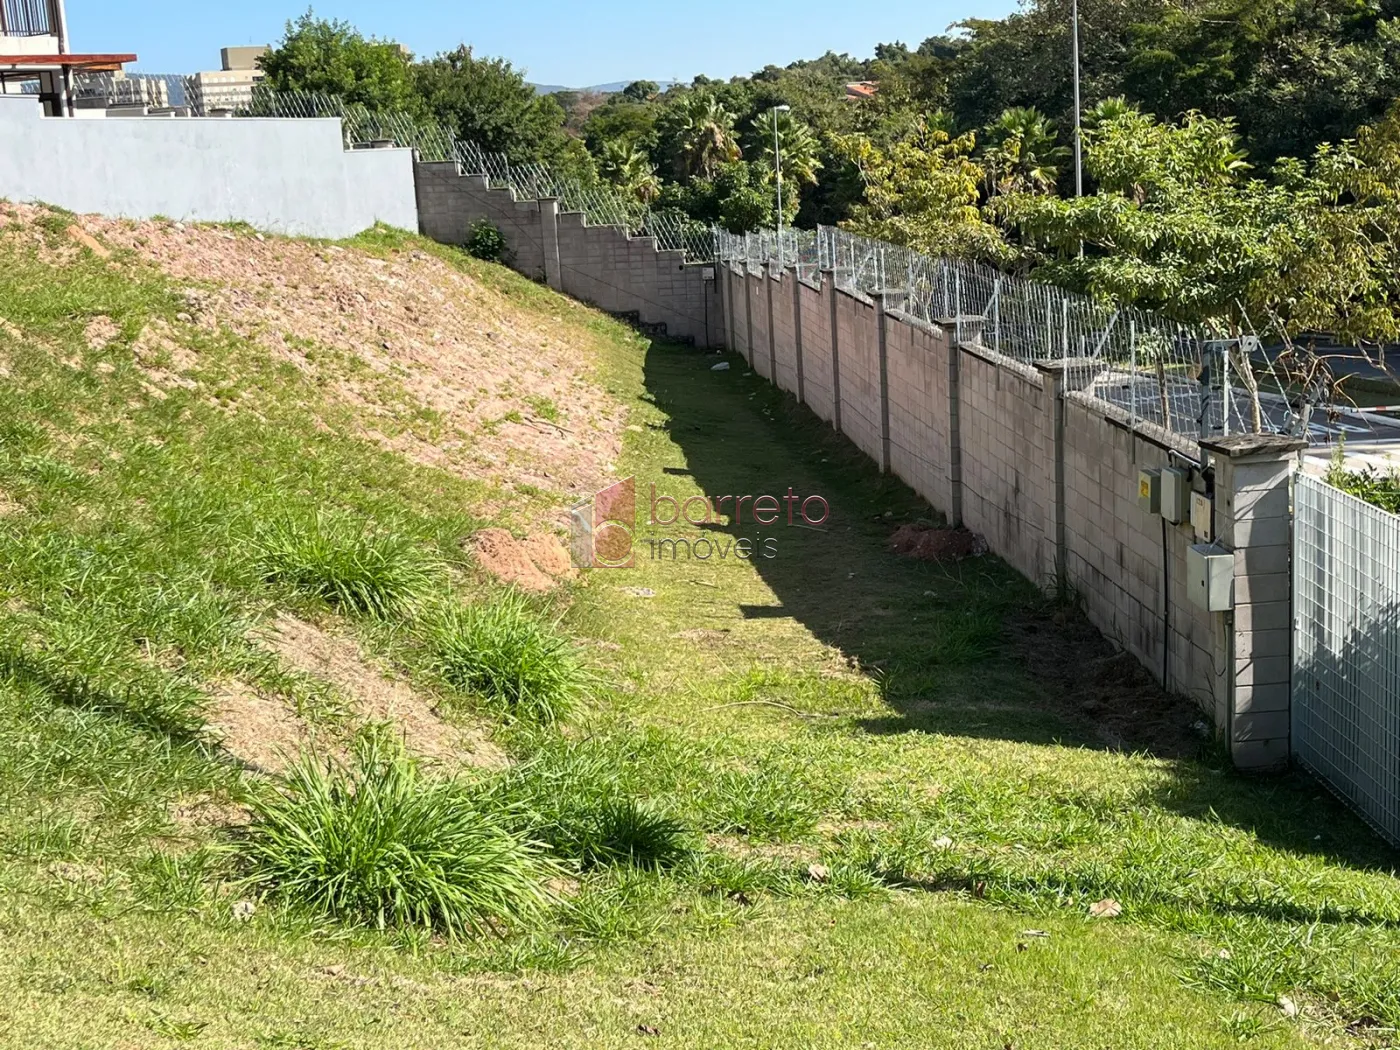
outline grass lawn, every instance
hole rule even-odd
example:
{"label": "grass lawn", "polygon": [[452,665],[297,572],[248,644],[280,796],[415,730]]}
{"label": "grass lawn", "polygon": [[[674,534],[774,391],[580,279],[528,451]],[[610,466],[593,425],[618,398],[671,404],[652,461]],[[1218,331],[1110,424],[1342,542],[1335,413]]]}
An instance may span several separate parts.
{"label": "grass lawn", "polygon": [[[1400,1021],[1400,889],[1393,854],[1307,778],[1245,779],[1189,731],[1190,709],[1156,694],[1082,623],[1071,602],[1051,601],[992,556],[936,566],[888,553],[892,528],[933,514],[741,362],[644,339],[508,273],[415,240],[379,233],[358,246],[381,255],[411,247],[449,258],[502,296],[501,310],[553,314],[630,416],[618,477],[635,476],[642,515],[651,496],[822,495],[831,514],[816,528],[723,523],[638,530],[635,568],[596,571],[534,607],[576,641],[589,672],[588,698],[557,726],[514,719],[440,671],[423,603],[380,611],[304,590],[260,561],[271,522],[283,539],[347,515],[413,547],[433,602],[490,603],[497,591],[458,543],[482,524],[516,524],[564,500],[563,493],[500,491],[400,457],[362,437],[351,407],[328,405],[315,379],[268,360],[230,331],[179,328],[180,301],[164,278],[133,260],[48,262],[30,246],[0,243],[0,328],[0,861],[0,1041],[47,1047],[778,1047],[1170,1047],[1387,1045]],[[288,611],[353,636],[466,724],[484,723],[521,767],[554,770],[559,805],[604,769],[614,789],[676,824],[684,849],[664,865],[584,864],[563,880],[547,917],[458,944],[417,931],[356,928],[241,883],[238,830],[181,818],[192,804],[237,808],[277,783],[234,767],[200,736],[204,696],[233,678],[291,701],[309,722],[334,730],[346,721],[341,697],[268,653],[249,631]],[[170,323],[199,351],[194,385],[151,395],[127,345],[154,318]],[[712,551],[741,536],[774,539],[774,558],[653,556],[657,538],[710,539]],[[126,334],[101,351],[89,348],[84,327],[100,313]],[[1094,919],[1090,907],[1111,899],[1122,914]]]}

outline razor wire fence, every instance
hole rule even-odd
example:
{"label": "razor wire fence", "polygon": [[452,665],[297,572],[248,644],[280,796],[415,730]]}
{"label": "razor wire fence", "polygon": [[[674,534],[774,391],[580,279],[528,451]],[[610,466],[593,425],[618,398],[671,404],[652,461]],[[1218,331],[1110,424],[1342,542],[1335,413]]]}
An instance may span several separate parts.
{"label": "razor wire fence", "polygon": [[629,234],[654,237],[660,250],[682,250],[690,261],[712,261],[715,256],[715,235],[712,229],[676,210],[653,208],[604,182],[589,182],[576,177],[562,176],[539,162],[513,163],[504,154],[484,150],[472,143],[458,139],[455,148],[455,157],[461,174],[483,176],[493,188],[508,188],[520,199],[557,198],[563,210],[581,212],[588,226],[623,226]]}
{"label": "razor wire fence", "polygon": [[491,187],[510,189],[518,200],[558,199],[563,210],[581,212],[588,226],[622,226],[629,234],[654,237],[660,250],[682,250],[690,261],[711,261],[714,257],[714,235],[710,228],[673,209],[655,209],[602,180],[562,175],[540,162],[514,162],[504,153],[488,150],[432,120],[400,112],[372,110],[331,95],[302,91],[286,91],[259,84],[253,91],[250,103],[235,115],[301,118],[339,117],[347,149],[388,145],[414,148],[422,161],[455,161],[460,174],[484,177]]}
{"label": "razor wire fence", "polygon": [[754,271],[768,266],[793,267],[799,277],[813,281],[819,272],[829,272],[835,286],[860,295],[883,294],[887,306],[926,323],[952,325],[958,342],[977,344],[1021,362],[1060,361],[1064,368],[1066,388],[1081,391],[1126,411],[1131,425],[1148,422],[1189,440],[1241,431],[1290,431],[1298,424],[1278,378],[1266,374],[1261,381],[1277,387],[1277,397],[1260,391],[1258,338],[1230,336],[1201,325],[1186,325],[1143,309],[1085,296],[1054,285],[1008,274],[976,261],[936,257],[844,230],[823,226],[813,230],[762,230],[740,235],[716,232],[716,257],[720,262]]}

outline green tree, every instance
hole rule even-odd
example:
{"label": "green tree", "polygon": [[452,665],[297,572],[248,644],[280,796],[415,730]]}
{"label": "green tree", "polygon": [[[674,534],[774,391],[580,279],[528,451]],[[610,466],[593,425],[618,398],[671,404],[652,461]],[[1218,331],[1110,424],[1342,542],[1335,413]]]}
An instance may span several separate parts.
{"label": "green tree", "polygon": [[864,133],[838,137],[833,141],[838,153],[859,169],[864,185],[864,196],[843,225],[859,233],[917,249],[931,255],[953,255],[1005,261],[1012,253],[996,226],[983,219],[977,202],[984,171],[971,157],[977,143],[973,134],[955,136],[921,119],[888,146],[879,145]]}
{"label": "green tree", "polygon": [[791,111],[773,113],[771,110],[754,118],[751,127],[751,137],[758,147],[758,162],[771,179],[775,170],[774,139],[774,123],[785,188],[791,183],[795,198],[801,185],[815,185],[822,165],[820,144],[807,125],[794,117]]}
{"label": "green tree", "polygon": [[1281,163],[1270,183],[1252,174],[1233,123],[1190,113],[1178,124],[1166,124],[1133,109],[1099,123],[1086,134],[1084,168],[1097,185],[1096,194],[1069,201],[1024,191],[994,200],[990,209],[1017,231],[1040,260],[1038,275],[1090,294],[1139,304],[1184,321],[1208,321],[1226,329],[1276,327],[1292,332],[1319,327],[1356,338],[1394,339],[1397,331],[1396,254],[1400,225],[1395,219],[1400,172],[1400,117],[1366,130],[1360,142],[1321,147],[1310,165],[1294,160]]}
{"label": "green tree", "polygon": [[376,110],[398,110],[415,112],[420,109],[410,76],[410,58],[396,43],[363,37],[350,23],[316,18],[311,10],[287,24],[280,43],[258,60],[269,85],[279,90],[303,90],[328,94]]}
{"label": "green tree", "polygon": [[563,129],[565,113],[553,97],[538,95],[519,72],[503,59],[475,57],[471,49],[463,46],[414,67],[413,82],[427,111],[462,137],[486,149],[505,154],[511,162],[541,161],[573,169],[587,162],[581,147],[573,147]]}
{"label": "green tree", "polygon": [[655,82],[647,80],[639,80],[629,84],[622,89],[621,96],[629,101],[636,102],[645,102],[650,100],[659,93],[659,85]]}
{"label": "green tree", "polygon": [[649,204],[660,195],[660,182],[647,154],[637,146],[622,140],[616,140],[605,145],[598,161],[600,174],[638,203]]}
{"label": "green tree", "polygon": [[[775,192],[762,166],[740,161],[724,165],[714,180],[714,192],[718,214],[718,224],[733,234],[775,225]],[[795,196],[791,201],[784,199],[785,220],[790,224],[796,212],[797,204]]]}
{"label": "green tree", "polygon": [[983,158],[989,193],[1025,192],[1048,193],[1055,189],[1062,165],[1072,151],[1057,142],[1054,124],[1032,108],[1016,107],[1004,111],[986,130],[987,147]]}
{"label": "green tree", "polygon": [[723,165],[740,159],[740,151],[734,136],[735,116],[711,93],[694,93],[686,97],[679,110],[679,122],[676,132],[676,162],[678,173],[684,178],[710,178]]}
{"label": "green tree", "polygon": [[590,149],[600,155],[608,143],[621,141],[650,150],[655,145],[658,108],[654,103],[642,103],[625,100],[622,95],[612,95],[592,112],[583,126],[583,135]]}

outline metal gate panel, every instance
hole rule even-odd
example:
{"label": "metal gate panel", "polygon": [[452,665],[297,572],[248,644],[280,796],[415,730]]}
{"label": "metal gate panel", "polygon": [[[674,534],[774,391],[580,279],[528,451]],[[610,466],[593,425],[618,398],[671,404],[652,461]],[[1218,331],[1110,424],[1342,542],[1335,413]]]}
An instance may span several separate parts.
{"label": "metal gate panel", "polygon": [[1292,736],[1294,756],[1393,842],[1400,845],[1400,519],[1307,474],[1298,474],[1294,492]]}

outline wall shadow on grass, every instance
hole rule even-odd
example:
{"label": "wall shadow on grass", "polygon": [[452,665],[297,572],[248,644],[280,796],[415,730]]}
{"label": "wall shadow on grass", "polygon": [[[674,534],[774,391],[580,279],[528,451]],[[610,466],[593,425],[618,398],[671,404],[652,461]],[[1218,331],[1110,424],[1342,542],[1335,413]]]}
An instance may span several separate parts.
{"label": "wall shadow on grass", "polygon": [[831,514],[819,529],[787,526],[785,516],[772,526],[717,524],[688,529],[689,535],[721,539],[772,536],[778,540],[777,557],[751,560],[778,603],[770,606],[739,605],[735,613],[750,621],[790,616],[880,684],[890,712],[861,723],[869,734],[927,733],[1150,753],[1173,761],[1174,776],[1159,801],[1177,813],[1251,829],[1275,846],[1302,852],[1325,852],[1360,867],[1394,869],[1397,859],[1362,825],[1300,774],[1260,781],[1236,775],[1191,726],[1202,717],[1189,700],[1165,695],[1130,657],[1122,658],[1075,610],[1059,607],[999,558],[989,555],[944,565],[897,557],[887,546],[897,525],[937,516],[903,481],[881,473],[867,457],[791,397],[774,388],[733,355],[728,371],[711,371],[716,355],[655,341],[646,354],[643,380],[650,399],[670,420],[662,426],[685,457],[685,467],[665,467],[657,478],[637,477],[639,558],[650,557],[646,537],[682,535],[676,531],[646,531],[651,483],[664,494],[668,478],[687,476],[710,497],[768,494],[823,495]]}

